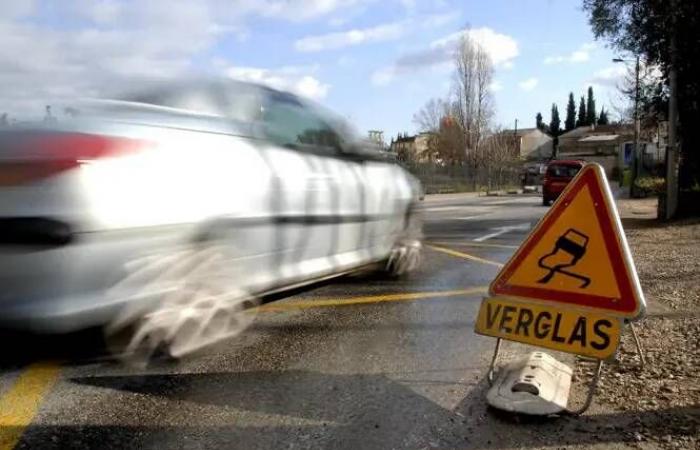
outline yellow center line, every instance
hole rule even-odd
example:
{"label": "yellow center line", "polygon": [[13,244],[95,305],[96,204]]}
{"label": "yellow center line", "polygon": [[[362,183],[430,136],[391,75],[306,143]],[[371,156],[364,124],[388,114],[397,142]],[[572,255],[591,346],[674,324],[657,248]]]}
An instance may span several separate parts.
{"label": "yellow center line", "polygon": [[322,307],[328,307],[389,302],[421,300],[447,297],[462,296],[466,296],[486,293],[488,289],[486,285],[473,288],[458,290],[403,293],[366,296],[346,298],[330,299],[304,300],[287,303],[271,304],[258,307],[252,310],[258,312],[273,312]]}
{"label": "yellow center line", "polygon": [[439,252],[441,252],[453,256],[491,265],[498,267],[502,267],[504,265],[501,263],[489,260],[472,255],[447,248],[431,245],[427,245],[427,247]]}
{"label": "yellow center line", "polygon": [[516,245],[494,244],[481,243],[471,242],[428,242],[427,245],[450,246],[450,245],[457,246],[481,247],[486,248],[493,248],[512,249],[516,249],[519,247]]}
{"label": "yellow center line", "polygon": [[21,373],[13,385],[0,399],[0,450],[9,450],[14,448],[27,426],[29,426],[36,415],[43,399],[57,380],[60,370],[60,364],[52,362],[34,363]]}

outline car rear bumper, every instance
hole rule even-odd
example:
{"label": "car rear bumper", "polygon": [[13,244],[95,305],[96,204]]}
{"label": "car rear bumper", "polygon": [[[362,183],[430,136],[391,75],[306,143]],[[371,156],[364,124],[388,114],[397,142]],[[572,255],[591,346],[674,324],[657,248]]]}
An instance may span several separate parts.
{"label": "car rear bumper", "polygon": [[127,275],[129,262],[148,254],[167,251],[183,241],[187,232],[181,227],[158,228],[158,230],[124,231],[78,234],[70,244],[57,246],[1,245],[0,251],[0,326],[42,332],[66,332],[106,324],[128,301],[108,295],[108,290]]}

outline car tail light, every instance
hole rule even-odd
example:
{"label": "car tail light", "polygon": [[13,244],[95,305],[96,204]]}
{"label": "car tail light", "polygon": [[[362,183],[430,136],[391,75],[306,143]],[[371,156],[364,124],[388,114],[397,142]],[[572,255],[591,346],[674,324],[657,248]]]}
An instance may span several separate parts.
{"label": "car tail light", "polygon": [[[52,133],[19,136],[3,139],[0,145],[0,186],[6,186],[22,184],[49,177],[76,167],[80,164],[105,158],[123,156],[142,151],[153,145],[146,141],[128,138],[78,133]],[[6,157],[8,151],[10,155]]]}

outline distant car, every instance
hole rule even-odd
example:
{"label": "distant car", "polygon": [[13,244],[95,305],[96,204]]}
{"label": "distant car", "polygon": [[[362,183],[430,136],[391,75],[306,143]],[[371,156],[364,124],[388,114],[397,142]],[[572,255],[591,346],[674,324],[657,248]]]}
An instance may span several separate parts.
{"label": "distant car", "polygon": [[543,180],[542,201],[543,205],[548,206],[552,201],[556,200],[567,185],[575,176],[585,164],[585,161],[577,160],[553,160],[547,165]]}
{"label": "distant car", "polygon": [[[137,305],[156,291],[178,290],[194,269],[217,263],[229,286],[256,295],[278,291],[343,274],[376,263],[394,274],[415,268],[420,245],[415,204],[423,193],[418,180],[384,155],[363,145],[338,117],[315,104],[291,94],[248,83],[210,81],[175,84],[126,97],[119,101],[96,100],[71,103],[55,121],[0,130],[0,323],[43,331],[66,331],[107,324],[127,306]],[[214,277],[202,277],[201,283],[214,283]]]}

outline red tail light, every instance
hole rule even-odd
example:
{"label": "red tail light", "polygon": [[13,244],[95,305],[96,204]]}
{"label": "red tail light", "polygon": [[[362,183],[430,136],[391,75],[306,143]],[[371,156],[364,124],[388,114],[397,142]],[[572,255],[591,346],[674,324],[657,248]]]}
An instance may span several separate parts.
{"label": "red tail light", "polygon": [[22,184],[52,176],[75,167],[84,162],[105,158],[126,155],[141,151],[151,146],[149,142],[135,139],[78,133],[54,133],[17,136],[2,140],[0,144],[0,186],[8,186]]}

